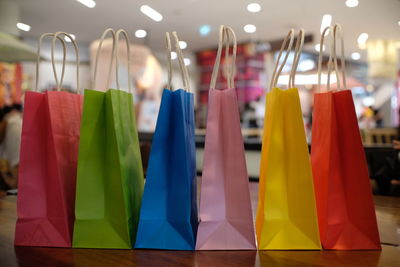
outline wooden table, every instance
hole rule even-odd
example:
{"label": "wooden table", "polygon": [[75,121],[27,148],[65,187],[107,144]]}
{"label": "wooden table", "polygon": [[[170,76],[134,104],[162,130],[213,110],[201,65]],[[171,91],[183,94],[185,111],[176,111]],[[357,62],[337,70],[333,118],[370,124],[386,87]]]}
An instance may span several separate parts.
{"label": "wooden table", "polygon": [[[14,247],[13,242],[16,214],[16,196],[8,196],[0,200],[0,267],[17,266],[139,266],[196,266],[200,267],[225,266],[263,266],[267,267],[274,266],[400,266],[400,198],[374,196],[382,244],[382,251],[258,251],[221,251],[199,252],[175,251],[129,250],[76,249],[27,247]],[[250,186],[252,197],[253,211],[255,211],[258,183],[251,182]]]}

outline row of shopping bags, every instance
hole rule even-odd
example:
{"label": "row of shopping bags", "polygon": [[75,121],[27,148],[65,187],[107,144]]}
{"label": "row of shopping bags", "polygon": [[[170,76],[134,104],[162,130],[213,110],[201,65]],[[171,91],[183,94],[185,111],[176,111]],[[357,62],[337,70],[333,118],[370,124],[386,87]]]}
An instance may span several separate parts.
{"label": "row of shopping bags", "polygon": [[[95,248],[197,250],[249,250],[258,249],[321,249],[321,244],[326,249],[380,249],[379,238],[363,149],[356,120],[351,92],[345,89],[344,56],[341,62],[343,90],[322,92],[315,95],[315,103],[311,162],[305,137],[298,91],[295,87],[295,75],[304,40],[304,30],[295,38],[292,29],[284,40],[272,77],[270,91],[266,95],[266,111],[263,141],[256,226],[254,230],[248,179],[235,85],[236,36],[230,27],[221,26],[217,54],[210,85],[203,170],[198,211],[195,165],[195,146],[193,96],[189,88],[189,75],[184,63],[177,35],[173,33],[184,89],[172,90],[171,43],[170,34],[166,34],[168,62],[168,88],[164,89],[155,132],[153,138],[145,185],[143,187],[143,175],[131,92],[110,89],[105,93],[86,89],[84,95],[56,92],[28,92],[26,99],[22,139],[18,204],[18,216],[15,245]],[[296,39],[296,45],[288,89],[284,90],[276,88],[277,81]],[[332,65],[338,76],[339,70],[336,54],[336,38],[341,32],[340,25],[329,28],[332,42],[328,68]],[[103,39],[110,32],[115,44],[121,33],[126,37],[129,56],[129,42],[125,32],[108,29],[102,36],[96,58],[95,75]],[[227,89],[216,89],[221,58],[225,61]],[[113,55],[118,65],[118,44],[113,46]],[[51,34],[54,43],[64,33]],[[61,87],[64,69],[60,81],[56,75],[57,86]],[[111,58],[108,80],[112,69]],[[285,57],[280,62],[286,46]],[[225,45],[225,57],[221,56]],[[321,50],[319,68],[322,61]]]}

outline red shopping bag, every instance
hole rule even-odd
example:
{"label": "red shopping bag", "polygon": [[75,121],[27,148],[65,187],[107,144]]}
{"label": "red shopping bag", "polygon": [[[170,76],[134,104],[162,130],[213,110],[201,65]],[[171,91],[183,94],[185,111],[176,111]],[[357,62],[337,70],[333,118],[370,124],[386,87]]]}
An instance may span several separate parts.
{"label": "red shopping bag", "polygon": [[[234,73],[236,53],[236,39],[233,30],[229,27],[221,26],[219,46],[210,87],[208,108],[207,129],[205,143],[203,172],[201,185],[200,208],[200,222],[197,234],[196,250],[255,250],[256,246],[248,179],[243,141],[241,130],[236,91],[234,87]],[[220,90],[215,88],[219,66],[220,57],[225,35],[227,40],[226,59],[229,49],[229,34],[233,36],[233,55],[232,64],[227,78],[228,88]]]}
{"label": "red shopping bag", "polygon": [[[70,247],[72,238],[74,218],[75,186],[80,125],[83,99],[81,95],[65,92],[42,92],[28,91],[25,97],[25,108],[23,118],[20,158],[18,190],[17,213],[18,217],[16,225],[15,240],[15,245],[22,246]],[[38,53],[37,78],[39,62],[41,40],[46,36],[53,36],[53,49],[56,38],[62,41],[58,34],[64,34],[72,40],[77,53],[77,47],[75,42],[67,33],[43,34],[39,41]],[[60,84],[56,76],[57,86],[60,90],[63,78],[65,59],[65,43],[64,48],[64,58],[62,74]],[[79,60],[77,55],[77,73],[79,73]],[[52,51],[52,59],[54,68],[54,55]]]}
{"label": "red shopping bag", "polygon": [[[321,243],[325,249],[346,250],[381,249],[373,201],[364,149],[361,139],[351,91],[346,89],[335,91],[330,91],[314,94],[314,107],[312,131],[312,143],[311,156],[319,223]],[[338,80],[337,84],[340,89],[340,82],[337,67],[335,40],[337,33],[341,29],[338,24],[333,29],[333,43],[331,52],[335,63]],[[344,57],[342,57],[341,65],[342,69],[342,77],[344,88],[346,87],[345,78]],[[321,44],[322,44],[326,29],[321,36]],[[342,55],[343,53],[343,39],[342,44]],[[323,55],[320,54],[320,61]],[[330,59],[328,64],[332,64]]]}

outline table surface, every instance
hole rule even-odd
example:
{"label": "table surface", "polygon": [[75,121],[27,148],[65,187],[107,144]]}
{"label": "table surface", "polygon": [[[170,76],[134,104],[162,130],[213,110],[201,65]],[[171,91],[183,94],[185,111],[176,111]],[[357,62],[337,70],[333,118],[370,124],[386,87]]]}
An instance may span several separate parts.
{"label": "table surface", "polygon": [[[382,246],[382,251],[246,251],[167,251],[145,250],[115,250],[93,249],[46,248],[38,247],[14,247],[13,242],[16,217],[16,196],[8,196],[0,200],[0,266],[108,266],[196,266],[200,267],[223,266],[345,266],[400,266],[400,198],[378,196],[374,197]],[[250,182],[250,188],[254,212],[257,200],[258,183]]]}

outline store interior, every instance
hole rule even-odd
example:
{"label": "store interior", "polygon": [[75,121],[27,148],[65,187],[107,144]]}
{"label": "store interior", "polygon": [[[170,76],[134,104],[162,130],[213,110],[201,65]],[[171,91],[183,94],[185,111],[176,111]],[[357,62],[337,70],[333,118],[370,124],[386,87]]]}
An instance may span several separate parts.
{"label": "store interior", "polygon": [[[177,32],[185,66],[189,75],[189,91],[194,95],[194,115],[197,177],[201,178],[203,169],[210,85],[220,36],[220,25],[230,26],[236,35],[237,49],[234,80],[254,217],[256,213],[266,107],[266,95],[269,91],[275,64],[284,39],[291,29],[304,29],[304,45],[298,61],[295,84],[298,89],[305,134],[310,150],[312,140],[314,96],[327,90],[328,75],[331,90],[340,90],[340,79],[328,70],[332,48],[329,31],[322,46],[321,34],[325,28],[340,23],[343,31],[346,84],[352,95],[369,174],[369,180],[374,197],[382,248],[379,253],[312,251],[308,254],[301,251],[273,251],[265,254],[248,251],[242,254],[231,251],[220,255],[204,252],[192,255],[165,251],[153,255],[147,250],[126,254],[122,251],[80,250],[73,252],[64,251],[55,256],[49,256],[52,264],[85,266],[106,264],[92,257],[104,257],[109,264],[118,257],[122,264],[131,264],[159,266],[204,266],[328,266],[330,262],[340,266],[396,266],[400,257],[400,12],[400,2],[396,0],[377,1],[373,0],[253,0],[218,1],[202,0],[137,1],[115,0],[0,0],[0,108],[21,105],[23,114],[26,91],[57,91],[58,83],[55,78],[54,67],[59,78],[65,68],[61,91],[77,93],[76,57],[71,40],[63,36],[66,50],[52,38],[43,38],[38,56],[39,41],[42,33],[68,32],[76,42],[79,55],[79,89],[105,92],[110,88],[118,88],[128,93],[128,84],[132,85],[133,107],[140,144],[141,159],[145,176],[148,166],[152,143],[164,89],[168,87],[168,63],[172,61],[172,90],[183,88],[177,50],[168,53],[165,32]],[[10,191],[0,205],[0,266],[27,266],[41,263],[40,257],[54,253],[49,248],[29,250],[29,247],[14,249],[12,242],[15,220],[15,200],[9,200],[18,190],[8,183]],[[116,42],[121,60],[117,67],[120,79],[117,85],[115,70],[108,76],[109,71],[116,63],[109,64],[109,59],[115,48],[109,35],[103,42],[96,77],[94,71],[101,34],[108,28],[125,29],[130,39],[129,61],[125,42],[122,38]],[[277,81],[277,86],[286,87],[295,61],[294,50],[287,54],[287,61]],[[221,69],[215,88],[228,88],[229,63],[233,60],[222,53]],[[11,163],[1,158],[1,169],[11,168],[3,172],[12,172]],[[162,258],[151,261],[152,256]],[[322,86],[318,85],[319,73]]]}

